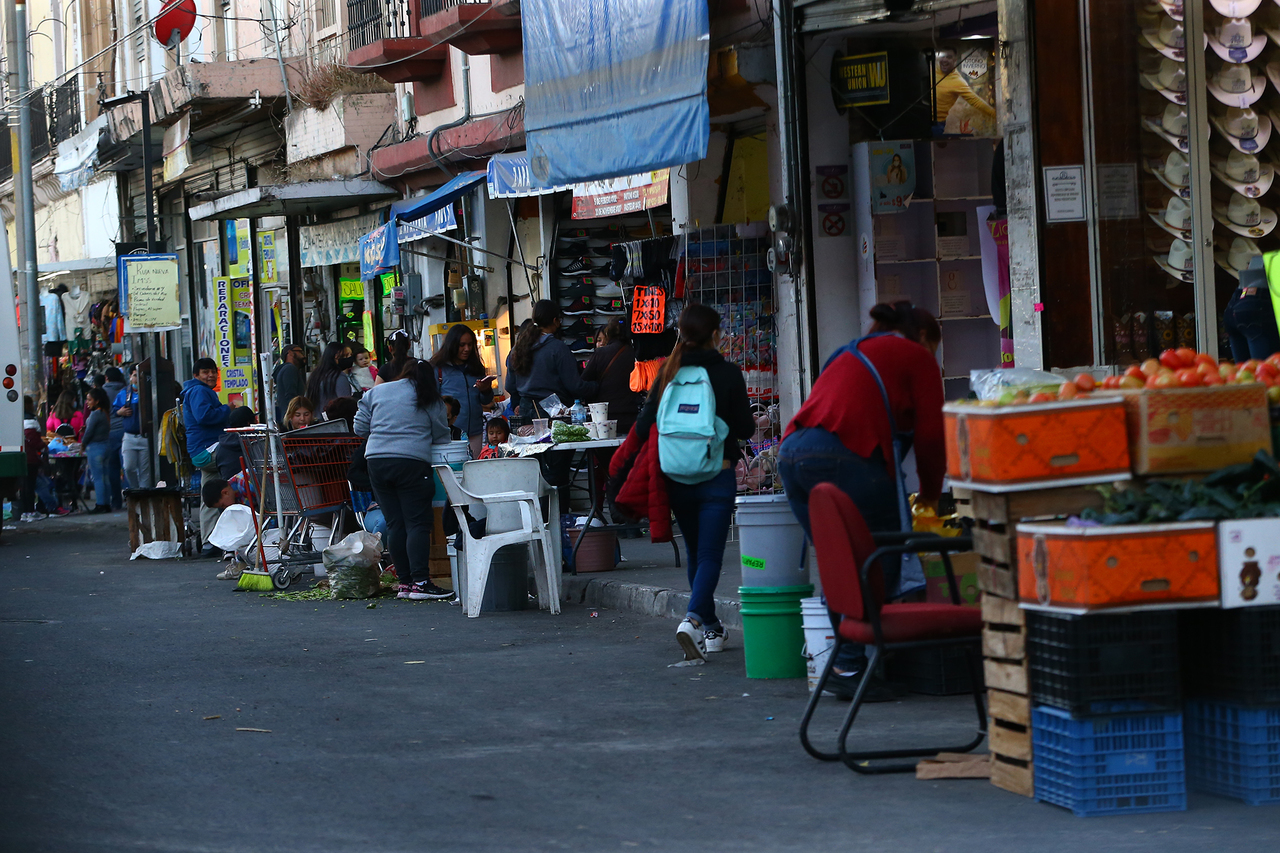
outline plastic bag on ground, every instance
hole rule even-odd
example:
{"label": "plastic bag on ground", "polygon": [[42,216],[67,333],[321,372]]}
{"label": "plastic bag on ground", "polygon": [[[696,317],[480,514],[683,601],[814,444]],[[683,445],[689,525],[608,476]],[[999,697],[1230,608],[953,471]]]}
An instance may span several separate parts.
{"label": "plastic bag on ground", "polygon": [[248,506],[236,504],[224,509],[208,539],[209,543],[225,551],[234,551],[247,545],[253,540],[255,533],[252,511]]}
{"label": "plastic bag on ground", "polygon": [[175,559],[181,555],[181,543],[168,541],[155,541],[144,543],[131,555],[130,560],[141,558],[157,560]]}
{"label": "plastic bag on ground", "polygon": [[358,530],[322,552],[323,563],[330,580],[330,599],[362,599],[376,596],[380,591],[380,581],[381,535]]}

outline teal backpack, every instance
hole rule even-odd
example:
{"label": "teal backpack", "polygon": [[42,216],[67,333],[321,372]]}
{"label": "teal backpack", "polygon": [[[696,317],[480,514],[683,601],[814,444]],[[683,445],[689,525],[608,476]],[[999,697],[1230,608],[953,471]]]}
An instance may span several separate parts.
{"label": "teal backpack", "polygon": [[716,415],[715,397],[706,368],[688,366],[680,368],[664,390],[658,407],[657,420],[659,461],[662,472],[677,482],[692,485],[710,480],[723,469],[723,446],[729,432],[728,424]]}

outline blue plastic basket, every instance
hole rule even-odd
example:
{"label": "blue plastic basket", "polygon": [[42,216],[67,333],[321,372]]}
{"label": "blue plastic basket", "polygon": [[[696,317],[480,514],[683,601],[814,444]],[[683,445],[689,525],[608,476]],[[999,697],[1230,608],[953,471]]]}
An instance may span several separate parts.
{"label": "blue plastic basket", "polygon": [[1194,790],[1239,799],[1250,805],[1280,802],[1280,708],[1250,708],[1226,703],[1197,700],[1187,704],[1187,753],[1189,782]]}
{"label": "blue plastic basket", "polygon": [[1177,811],[1186,810],[1186,773],[1180,714],[1133,715],[1077,720],[1061,709],[1038,705],[1033,710],[1032,724],[1036,799],[1070,808],[1078,816]]}

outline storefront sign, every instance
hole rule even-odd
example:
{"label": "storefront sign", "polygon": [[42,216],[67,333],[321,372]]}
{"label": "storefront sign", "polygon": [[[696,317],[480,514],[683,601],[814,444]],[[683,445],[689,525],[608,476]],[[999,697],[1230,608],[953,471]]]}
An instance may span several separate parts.
{"label": "storefront sign", "polygon": [[669,168],[638,175],[574,185],[572,218],[576,220],[602,218],[636,212],[659,206],[667,202],[669,186]]}
{"label": "storefront sign", "polygon": [[178,255],[170,253],[160,254],[141,254],[120,256],[117,261],[118,287],[121,305],[127,306],[126,315],[127,319],[126,332],[156,332],[182,328],[179,295],[179,277]]}
{"label": "storefront sign", "polygon": [[872,209],[872,213],[901,213],[909,206],[916,184],[916,168],[914,158],[914,144],[910,139],[872,143],[868,151]]}
{"label": "storefront sign", "polygon": [[818,204],[818,237],[841,237],[849,233],[850,223],[850,204],[842,202]]}
{"label": "storefront sign", "polygon": [[233,278],[250,276],[252,271],[252,259],[251,255],[249,219],[239,219],[225,221],[225,239],[227,255],[227,266],[229,275]]}
{"label": "storefront sign", "polygon": [[457,221],[453,203],[449,204],[425,217],[409,222],[400,222],[397,227],[398,234],[397,239],[398,243],[402,244],[429,237],[434,234],[446,232],[457,228]]}
{"label": "storefront sign", "polygon": [[487,188],[490,199],[523,197],[541,195],[571,190],[572,186],[536,187],[533,184],[528,152],[512,152],[514,153],[497,154],[490,158],[487,169]]}
{"label": "storefront sign", "polygon": [[814,167],[815,179],[816,197],[825,202],[830,201],[845,200],[848,196],[848,164],[835,164]]}
{"label": "storefront sign", "polygon": [[163,181],[168,182],[180,177],[191,166],[193,158],[189,142],[190,112],[183,112],[179,120],[165,130],[163,140]]}
{"label": "storefront sign", "polygon": [[659,286],[637,286],[634,291],[631,329],[634,334],[657,334],[663,332],[665,325],[665,290]]}
{"label": "storefront sign", "polygon": [[1059,222],[1085,221],[1085,211],[1083,165],[1072,166],[1051,166],[1043,168],[1045,195],[1046,222],[1052,223]]}
{"label": "storefront sign", "polygon": [[364,296],[364,290],[363,283],[360,279],[342,278],[339,283],[339,298],[344,301],[353,300],[363,300]]}
{"label": "storefront sign", "polygon": [[214,282],[215,342],[218,365],[223,372],[233,365],[233,346],[231,336],[231,306],[230,279],[226,277],[215,277]]}
{"label": "storefront sign", "polygon": [[299,228],[299,244],[302,266],[306,268],[358,262],[358,244],[361,237],[379,226],[382,220],[382,214],[374,213],[338,221]]}
{"label": "storefront sign", "polygon": [[360,274],[362,279],[374,277],[397,266],[400,262],[400,255],[396,221],[392,219],[359,239]]}
{"label": "storefront sign", "polygon": [[888,52],[850,56],[838,56],[833,60],[831,72],[831,84],[836,107],[840,109],[856,106],[866,106],[890,103],[888,75]]}
{"label": "storefront sign", "polygon": [[259,276],[260,283],[274,283],[278,281],[277,259],[274,232],[267,231],[258,234],[260,263]]}

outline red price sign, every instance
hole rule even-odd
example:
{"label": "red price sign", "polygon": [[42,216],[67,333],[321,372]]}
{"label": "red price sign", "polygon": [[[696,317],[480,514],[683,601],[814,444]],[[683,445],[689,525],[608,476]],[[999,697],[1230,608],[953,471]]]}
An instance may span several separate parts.
{"label": "red price sign", "polygon": [[665,325],[665,290],[659,286],[637,286],[634,291],[631,329],[633,334],[657,334],[663,332]]}

